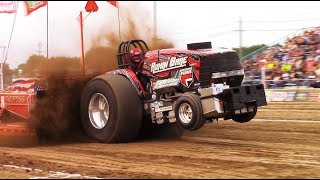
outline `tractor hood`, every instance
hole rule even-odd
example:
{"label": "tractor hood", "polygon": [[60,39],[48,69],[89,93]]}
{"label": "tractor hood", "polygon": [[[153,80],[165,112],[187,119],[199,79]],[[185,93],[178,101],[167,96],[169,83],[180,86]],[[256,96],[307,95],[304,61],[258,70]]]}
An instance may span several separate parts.
{"label": "tractor hood", "polygon": [[236,51],[232,50],[222,49],[208,49],[190,50],[168,49],[163,49],[161,50],[156,50],[150,51],[145,54],[145,60],[144,67],[149,70],[152,74],[156,74],[193,66],[197,69],[200,69],[200,66],[206,67],[210,69],[210,72],[220,72],[233,70],[242,69],[242,67],[238,57]]}

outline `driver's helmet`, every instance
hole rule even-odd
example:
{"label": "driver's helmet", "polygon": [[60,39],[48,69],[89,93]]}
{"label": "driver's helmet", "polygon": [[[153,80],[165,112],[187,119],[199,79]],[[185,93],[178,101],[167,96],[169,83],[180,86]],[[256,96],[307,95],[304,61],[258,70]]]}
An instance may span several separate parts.
{"label": "driver's helmet", "polygon": [[131,59],[133,62],[134,63],[140,63],[143,59],[143,55],[142,51],[138,48],[134,48],[132,49],[131,49],[130,53]]}

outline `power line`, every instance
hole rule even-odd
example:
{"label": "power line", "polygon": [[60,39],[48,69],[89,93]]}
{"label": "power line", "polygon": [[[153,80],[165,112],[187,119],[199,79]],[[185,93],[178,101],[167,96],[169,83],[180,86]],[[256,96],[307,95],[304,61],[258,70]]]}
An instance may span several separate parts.
{"label": "power line", "polygon": [[[252,29],[246,29],[248,30],[245,29],[240,31],[294,31],[301,30],[309,29],[318,28],[316,27],[306,27],[308,28],[293,29],[259,29],[261,30],[257,29],[258,30]],[[238,31],[240,30],[232,30],[234,31]]]}
{"label": "power line", "polygon": [[299,20],[269,20],[263,21],[265,20],[253,21],[241,21],[243,22],[247,22],[252,23],[250,22],[259,23],[263,23],[270,22],[275,23],[280,22],[278,23],[283,22],[293,22],[308,21],[320,21],[320,19],[301,19]]}
{"label": "power line", "polygon": [[[311,28],[318,28],[316,27],[307,27],[309,28],[291,29],[243,29],[240,31],[248,31],[246,32],[253,31],[293,31],[306,29]],[[239,30],[239,29],[237,30],[233,30],[221,32],[214,34],[208,35],[211,37],[222,35],[222,34],[231,33],[235,31],[238,32]],[[179,35],[199,33],[200,32],[179,32],[181,33],[167,34],[167,35],[171,36],[175,35]],[[242,22],[244,22],[243,20]],[[239,24],[239,21],[238,22]]]}
{"label": "power line", "polygon": [[208,36],[210,37],[214,37],[221,36],[221,35],[233,33],[235,31],[230,30],[232,31],[227,31],[213,34],[209,34]]}
{"label": "power line", "polygon": [[14,19],[12,28],[10,36],[9,41],[7,48],[7,50],[4,62],[2,63],[5,63],[8,57],[8,54],[11,41],[13,32],[16,19],[18,7],[19,5],[19,1],[18,1],[16,9],[16,11]]}
{"label": "power line", "polygon": [[[188,34],[195,33],[199,33],[199,31],[195,30],[194,31],[196,32],[179,32],[167,34],[166,35],[172,36],[173,35],[177,35]],[[214,27],[210,27],[207,29],[214,29],[215,30],[224,28],[235,24],[223,24],[223,25],[213,28]],[[206,30],[207,28],[202,28],[199,30]]]}
{"label": "power line", "polygon": [[[255,29],[249,30],[251,29],[247,30],[244,29],[244,30],[241,31],[289,31],[302,30],[300,29],[268,29],[254,30]],[[240,30],[236,30],[234,31],[238,31]]]}

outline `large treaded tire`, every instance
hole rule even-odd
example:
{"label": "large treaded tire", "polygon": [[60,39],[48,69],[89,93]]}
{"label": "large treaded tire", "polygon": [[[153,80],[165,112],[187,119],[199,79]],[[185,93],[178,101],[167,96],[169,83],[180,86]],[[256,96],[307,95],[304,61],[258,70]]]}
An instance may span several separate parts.
{"label": "large treaded tire", "polygon": [[[141,127],[142,122],[143,110],[142,102],[136,91],[130,81],[126,78],[120,75],[101,75],[88,82],[82,94],[81,101],[81,119],[83,127],[86,133],[90,136],[99,141],[107,143],[117,143],[130,142],[134,140],[137,136]],[[90,101],[94,94],[98,94],[96,93],[102,94],[108,102],[109,106],[109,117],[107,122],[105,126],[101,129],[95,127],[91,122],[89,116],[89,105]]]}

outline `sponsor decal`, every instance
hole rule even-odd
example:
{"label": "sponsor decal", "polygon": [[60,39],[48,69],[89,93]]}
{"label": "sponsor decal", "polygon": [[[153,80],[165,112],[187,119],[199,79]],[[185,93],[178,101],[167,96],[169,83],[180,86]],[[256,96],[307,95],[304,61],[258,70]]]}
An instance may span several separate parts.
{"label": "sponsor decal", "polygon": [[160,108],[158,107],[163,106],[163,102],[161,101],[155,101],[154,103],[150,103],[150,108]]}
{"label": "sponsor decal", "polygon": [[294,101],[294,100],[296,93],[297,92],[288,92],[288,94],[286,95],[288,95],[286,99],[283,101]]}
{"label": "sponsor decal", "polygon": [[178,68],[183,67],[187,65],[187,56],[183,57],[179,57],[181,58],[173,57],[169,58],[167,61],[159,62],[160,63],[154,62],[151,65],[151,72],[155,74],[156,73],[157,73],[169,70]]}
{"label": "sponsor decal", "polygon": [[157,113],[158,112],[171,111],[173,109],[172,106],[165,106],[167,107],[155,108],[155,112]]}
{"label": "sponsor decal", "polygon": [[0,95],[4,97],[4,102],[6,103],[21,104],[26,104],[28,101],[28,95],[6,95],[2,94],[4,95]]}
{"label": "sponsor decal", "polygon": [[165,87],[178,86],[178,85],[180,82],[180,80],[179,79],[171,78],[169,79],[160,80],[156,81],[156,82],[153,89],[155,90],[156,89],[160,89]]}
{"label": "sponsor decal", "polygon": [[287,92],[272,90],[266,90],[265,92],[267,99],[268,102],[273,101],[317,101],[318,94],[320,98],[320,94],[316,93],[313,95],[312,93],[308,92],[301,92],[291,91]]}
{"label": "sponsor decal", "polygon": [[305,93],[300,92],[296,94],[295,99],[297,101],[307,101],[309,98],[309,93],[305,92],[307,93]]}
{"label": "sponsor decal", "polygon": [[192,67],[191,67],[184,69],[180,70],[180,75],[181,85],[182,83],[185,87],[189,88],[193,82],[194,81]]}
{"label": "sponsor decal", "polygon": [[273,91],[271,94],[271,100],[274,101],[285,101],[285,100],[288,96],[288,92],[279,92]]}

